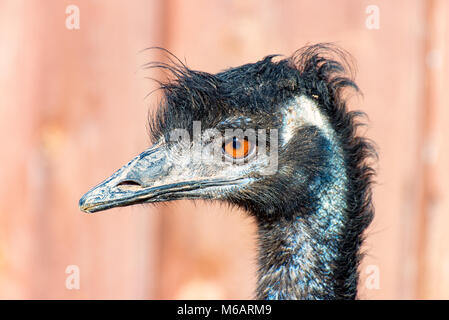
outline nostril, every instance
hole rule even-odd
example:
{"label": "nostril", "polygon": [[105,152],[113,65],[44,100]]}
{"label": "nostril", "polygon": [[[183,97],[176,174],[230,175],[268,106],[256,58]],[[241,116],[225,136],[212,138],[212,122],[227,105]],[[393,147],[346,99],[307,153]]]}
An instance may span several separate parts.
{"label": "nostril", "polygon": [[141,184],[136,181],[132,180],[124,180],[117,184],[117,186],[135,186],[142,187]]}

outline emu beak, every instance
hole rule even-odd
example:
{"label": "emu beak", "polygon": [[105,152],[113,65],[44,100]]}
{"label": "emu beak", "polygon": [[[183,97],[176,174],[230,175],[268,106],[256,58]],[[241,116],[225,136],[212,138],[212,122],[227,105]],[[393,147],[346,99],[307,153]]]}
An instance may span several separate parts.
{"label": "emu beak", "polygon": [[80,199],[79,204],[80,209],[85,212],[91,213],[121,206],[127,206],[140,203],[168,201],[179,199],[184,199],[205,198],[204,189],[226,185],[236,185],[241,183],[242,179],[225,179],[218,177],[214,177],[184,178],[180,177],[179,170],[173,170],[176,165],[168,156],[168,151],[165,145],[161,144],[148,149],[132,160],[103,182],[90,190]]}
{"label": "emu beak", "polygon": [[90,213],[120,206],[125,206],[143,202],[148,199],[164,194],[168,190],[177,187],[174,185],[157,185],[159,181],[164,181],[170,171],[166,164],[165,148],[160,146],[155,146],[143,152],[117,171],[104,181],[87,192],[79,201],[79,206],[82,211]]}

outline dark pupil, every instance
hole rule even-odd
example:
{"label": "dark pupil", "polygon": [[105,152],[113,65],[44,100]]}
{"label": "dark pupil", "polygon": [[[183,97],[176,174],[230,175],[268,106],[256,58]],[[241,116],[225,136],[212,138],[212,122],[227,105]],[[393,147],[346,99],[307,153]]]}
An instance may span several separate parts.
{"label": "dark pupil", "polygon": [[233,148],[236,149],[240,149],[241,143],[238,138],[234,137],[233,140]]}

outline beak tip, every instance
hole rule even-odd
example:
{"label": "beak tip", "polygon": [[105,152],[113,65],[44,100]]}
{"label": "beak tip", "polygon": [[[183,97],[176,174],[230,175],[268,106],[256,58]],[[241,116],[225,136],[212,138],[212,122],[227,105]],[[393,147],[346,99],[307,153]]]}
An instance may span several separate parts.
{"label": "beak tip", "polygon": [[89,205],[86,200],[87,200],[87,198],[85,194],[79,201],[79,209],[84,212],[87,213],[91,213],[91,211],[89,209],[90,206]]}

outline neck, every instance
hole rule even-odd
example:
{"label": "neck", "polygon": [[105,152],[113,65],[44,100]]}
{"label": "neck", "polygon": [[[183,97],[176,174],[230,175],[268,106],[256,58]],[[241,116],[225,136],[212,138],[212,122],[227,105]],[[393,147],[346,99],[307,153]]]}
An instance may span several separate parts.
{"label": "neck", "polygon": [[309,186],[310,198],[314,200],[305,207],[297,208],[296,212],[287,218],[282,214],[277,215],[279,219],[268,222],[259,222],[260,248],[260,268],[258,288],[258,298],[263,299],[355,299],[358,276],[357,269],[359,258],[358,248],[361,241],[360,236],[363,229],[353,225],[352,213],[347,210],[348,189],[349,183],[346,172],[343,158],[340,152],[332,152],[325,166],[327,170],[315,178]]}
{"label": "neck", "polygon": [[[278,221],[278,225],[260,226],[261,238],[259,257],[260,265],[258,287],[258,299],[324,299],[355,298],[357,281],[356,277],[349,276],[342,279],[338,279],[340,272],[338,267],[343,261],[339,246],[339,236],[344,228],[332,226],[331,222],[327,220],[310,222],[298,217],[295,223],[286,220]],[[354,282],[346,288],[346,281]]]}

